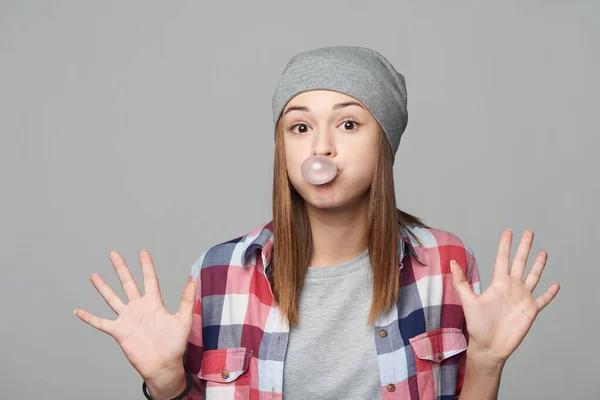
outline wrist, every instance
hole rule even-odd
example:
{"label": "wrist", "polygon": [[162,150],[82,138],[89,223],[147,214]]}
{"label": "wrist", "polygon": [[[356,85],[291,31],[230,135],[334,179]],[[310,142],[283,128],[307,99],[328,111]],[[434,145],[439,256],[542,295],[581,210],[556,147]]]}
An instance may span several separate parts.
{"label": "wrist", "polygon": [[185,390],[187,381],[186,373],[183,364],[175,371],[163,374],[158,378],[145,381],[146,387],[153,400],[169,400],[181,394]]}
{"label": "wrist", "polygon": [[467,351],[467,362],[472,370],[482,377],[487,377],[491,378],[500,376],[503,370],[506,360],[493,355],[489,350],[480,348],[473,344],[469,344]]}

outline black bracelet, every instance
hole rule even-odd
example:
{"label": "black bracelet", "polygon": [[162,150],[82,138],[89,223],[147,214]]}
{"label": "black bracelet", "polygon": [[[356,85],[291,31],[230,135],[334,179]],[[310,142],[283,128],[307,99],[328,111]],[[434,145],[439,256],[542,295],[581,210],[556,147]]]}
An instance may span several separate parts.
{"label": "black bracelet", "polygon": [[[176,397],[170,400],[182,400],[188,394],[191,389],[193,381],[193,377],[191,373],[186,369],[187,381],[186,387],[182,393]],[[143,381],[142,389],[145,396],[147,400],[153,400],[152,398],[147,391],[147,389],[145,381]]]}

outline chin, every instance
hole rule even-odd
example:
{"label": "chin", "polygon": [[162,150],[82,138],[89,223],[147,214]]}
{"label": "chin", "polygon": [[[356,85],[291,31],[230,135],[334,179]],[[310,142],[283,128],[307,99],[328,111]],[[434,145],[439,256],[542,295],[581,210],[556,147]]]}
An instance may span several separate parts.
{"label": "chin", "polygon": [[347,208],[342,204],[326,203],[322,203],[306,202],[307,206],[308,207],[315,210],[334,212],[338,212],[343,210]]}
{"label": "chin", "polygon": [[321,195],[313,193],[307,197],[304,197],[307,206],[317,209],[335,211],[343,211],[357,206],[364,201],[366,201],[366,197],[362,196],[358,196],[350,198],[345,198],[341,199],[331,192],[329,195],[321,194]]}

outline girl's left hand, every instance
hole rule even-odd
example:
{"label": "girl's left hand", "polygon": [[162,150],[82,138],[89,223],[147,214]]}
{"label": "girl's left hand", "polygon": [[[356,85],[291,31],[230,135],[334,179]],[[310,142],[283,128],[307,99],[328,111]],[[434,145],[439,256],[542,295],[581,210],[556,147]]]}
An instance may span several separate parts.
{"label": "girl's left hand", "polygon": [[523,282],[523,276],[534,235],[531,230],[525,230],[509,271],[510,252],[512,237],[512,231],[508,229],[503,232],[499,243],[491,285],[481,294],[474,293],[458,263],[451,264],[453,283],[462,304],[468,330],[470,354],[487,365],[502,365],[516,349],[527,334],[539,312],[554,299],[560,288],[558,282],[553,283],[545,293],[534,299],[532,293],[538,283],[547,259],[547,254],[544,250],[539,252],[532,268]]}

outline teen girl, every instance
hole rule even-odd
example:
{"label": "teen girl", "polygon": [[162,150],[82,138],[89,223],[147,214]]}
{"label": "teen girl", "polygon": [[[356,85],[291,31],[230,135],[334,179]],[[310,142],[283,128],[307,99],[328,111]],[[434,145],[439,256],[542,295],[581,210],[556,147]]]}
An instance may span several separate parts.
{"label": "teen girl", "polygon": [[[554,298],[560,288],[557,282],[538,298],[531,297],[546,263],[547,253],[540,250],[530,272],[523,278],[534,234],[529,229],[522,235],[515,257],[510,264],[511,230],[501,234],[492,281],[482,294],[476,260],[470,248],[454,234],[425,225],[420,219],[397,209],[392,165],[408,119],[405,80],[382,55],[368,48],[341,46],[315,49],[295,55],[286,67],[273,95],[275,143],[272,220],[233,240],[210,247],[194,262],[178,313],[170,314],[164,306],[151,256],[145,249],[140,252],[145,294],[141,294],[120,254],[112,251],[110,258],[129,300],[126,305],[96,273],[90,277],[94,285],[118,316],[115,321],[99,318],[79,308],[76,313],[83,321],[115,338],[130,362],[143,377],[143,392],[148,399],[455,399],[496,399],[503,365],[526,335],[538,313]],[[411,181],[402,182],[398,190],[412,196]]]}

